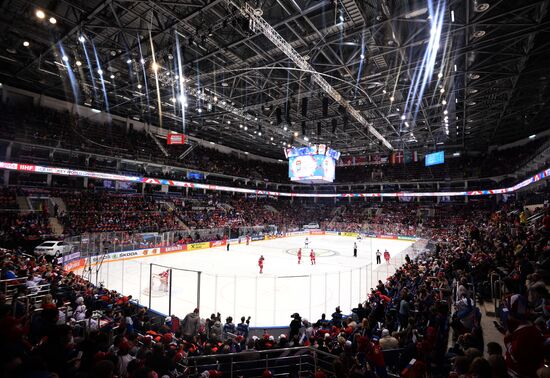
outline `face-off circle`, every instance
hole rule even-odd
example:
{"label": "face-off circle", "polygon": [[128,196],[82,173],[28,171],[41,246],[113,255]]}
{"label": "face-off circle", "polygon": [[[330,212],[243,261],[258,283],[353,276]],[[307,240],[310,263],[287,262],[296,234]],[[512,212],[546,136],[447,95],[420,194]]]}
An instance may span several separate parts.
{"label": "face-off circle", "polygon": [[[311,249],[313,249],[315,253],[315,257],[326,257],[339,255],[339,253],[333,250],[318,248],[302,248],[302,256],[309,256]],[[285,253],[296,256],[299,248],[293,248],[285,250]]]}

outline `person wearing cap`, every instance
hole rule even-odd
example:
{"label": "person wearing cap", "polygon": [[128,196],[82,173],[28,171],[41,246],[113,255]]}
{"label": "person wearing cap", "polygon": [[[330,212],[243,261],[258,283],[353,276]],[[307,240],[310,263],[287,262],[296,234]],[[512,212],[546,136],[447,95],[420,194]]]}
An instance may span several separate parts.
{"label": "person wearing cap", "polygon": [[335,326],[340,328],[342,325],[342,321],[343,317],[340,308],[340,306],[339,306],[335,308],[335,312],[332,315],[332,324]]}
{"label": "person wearing cap", "polygon": [[199,308],[195,308],[193,312],[187,314],[183,320],[181,326],[181,332],[184,338],[189,341],[197,334],[200,326]]}
{"label": "person wearing cap", "polygon": [[291,317],[292,317],[292,320],[290,324],[290,328],[289,339],[293,339],[294,335],[299,335],[300,329],[302,326],[302,321],[300,316],[298,313],[294,313]]}
{"label": "person wearing cap", "polygon": [[527,306],[527,299],[523,296],[519,294],[514,294],[508,300],[506,304],[509,313],[506,325],[506,332],[504,338],[504,344],[506,349],[505,360],[509,370],[522,377],[532,377],[536,376],[537,370],[543,365],[544,359],[544,339],[541,333],[532,323],[527,320],[528,311]]}
{"label": "person wearing cap", "polygon": [[382,350],[396,349],[399,348],[399,342],[395,337],[391,336],[389,330],[387,329],[383,329],[381,333],[381,337],[379,341],[380,346]]}

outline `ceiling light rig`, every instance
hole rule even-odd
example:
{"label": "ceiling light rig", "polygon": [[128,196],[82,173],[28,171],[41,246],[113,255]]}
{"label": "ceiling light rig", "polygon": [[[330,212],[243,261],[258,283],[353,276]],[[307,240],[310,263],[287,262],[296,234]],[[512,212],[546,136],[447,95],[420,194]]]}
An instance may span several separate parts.
{"label": "ceiling light rig", "polygon": [[[354,118],[390,150],[394,149],[390,143],[379,131],[374,128],[372,123],[366,120],[361,113],[357,110],[335,89],[330,84],[310,63],[305,59],[264,19],[259,14],[256,9],[246,2],[240,7],[236,5],[233,1],[229,1],[230,4],[238,8],[241,13],[250,19],[250,24],[253,31],[262,33],[267,38],[294,62],[300,69],[310,72],[312,81],[318,85],[331,97],[338,103]],[[341,14],[341,21],[343,22],[343,14]]]}

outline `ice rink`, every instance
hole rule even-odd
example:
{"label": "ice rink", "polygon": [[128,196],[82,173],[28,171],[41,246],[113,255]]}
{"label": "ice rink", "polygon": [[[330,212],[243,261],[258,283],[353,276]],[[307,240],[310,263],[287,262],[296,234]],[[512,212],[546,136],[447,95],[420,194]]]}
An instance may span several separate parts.
{"label": "ice rink", "polygon": [[[248,246],[244,244],[231,244],[229,252],[225,246],[220,247],[103,263],[97,274],[97,280],[107,287],[132,296],[144,305],[164,314],[170,313],[182,317],[199,305],[202,317],[209,317],[211,313],[220,312],[223,319],[231,315],[237,323],[241,316],[252,316],[251,325],[256,327],[288,324],[292,313],[298,312],[303,318],[317,320],[323,312],[329,316],[339,304],[345,314],[366,298],[379,279],[383,280],[402,264],[406,252],[412,257],[415,252],[412,241],[366,238],[359,241],[352,237],[326,235],[322,236],[309,236],[310,246],[316,253],[316,265],[310,265],[309,250],[304,249],[305,235],[251,242]],[[168,294],[160,289],[160,281],[155,278],[150,280],[150,273],[156,275],[166,270],[172,266],[172,281]],[[382,264],[377,265],[375,255],[377,248],[382,252],[386,249],[391,253],[390,265],[382,258]],[[259,274],[258,260],[261,255],[265,257],[263,274]],[[302,262],[298,265],[296,253],[298,248],[302,248]],[[354,241],[358,246],[358,258],[353,257]],[[152,285],[151,298],[149,292],[150,281]]]}

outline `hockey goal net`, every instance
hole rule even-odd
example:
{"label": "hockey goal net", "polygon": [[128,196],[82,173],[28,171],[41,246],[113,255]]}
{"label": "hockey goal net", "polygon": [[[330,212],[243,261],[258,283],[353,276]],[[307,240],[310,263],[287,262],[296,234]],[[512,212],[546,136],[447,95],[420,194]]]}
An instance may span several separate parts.
{"label": "hockey goal net", "polygon": [[151,285],[144,288],[142,293],[147,296],[156,297],[160,297],[168,295],[169,291],[170,270],[165,270],[161,271],[156,271],[152,273],[151,278]]}

